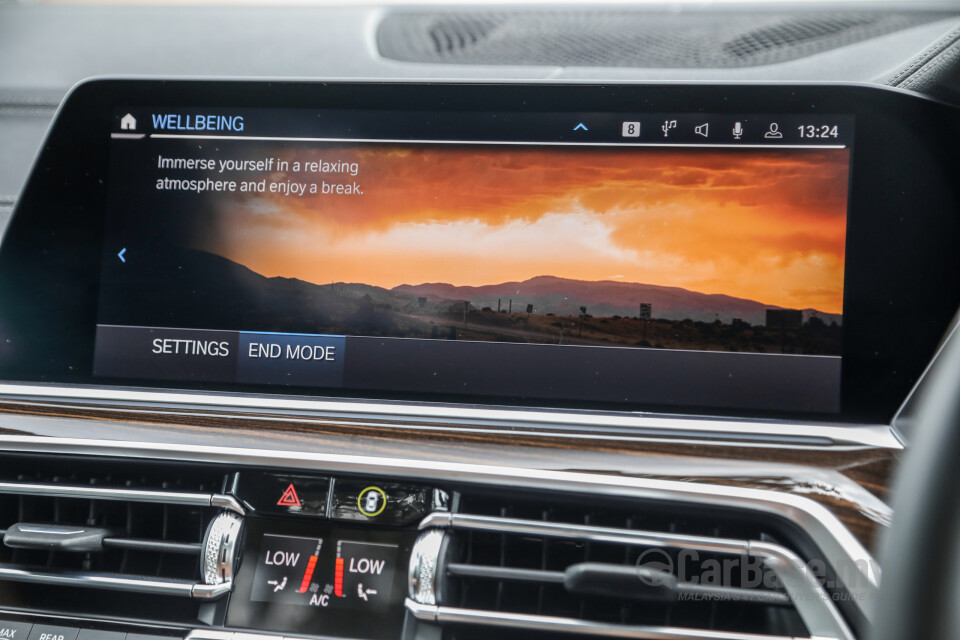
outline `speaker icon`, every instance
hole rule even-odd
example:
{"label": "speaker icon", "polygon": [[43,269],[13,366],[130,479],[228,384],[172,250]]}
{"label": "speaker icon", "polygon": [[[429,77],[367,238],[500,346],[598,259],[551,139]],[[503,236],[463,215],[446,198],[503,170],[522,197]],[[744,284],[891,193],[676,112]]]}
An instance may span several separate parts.
{"label": "speaker icon", "polygon": [[709,137],[709,123],[705,123],[695,126],[695,134],[705,137]]}

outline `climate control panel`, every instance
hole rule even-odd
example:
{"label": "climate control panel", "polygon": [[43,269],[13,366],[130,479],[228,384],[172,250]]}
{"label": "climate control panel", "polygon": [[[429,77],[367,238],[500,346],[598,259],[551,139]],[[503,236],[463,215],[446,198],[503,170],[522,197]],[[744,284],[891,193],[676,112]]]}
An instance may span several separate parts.
{"label": "climate control panel", "polygon": [[385,640],[396,638],[402,629],[410,558],[420,523],[429,513],[448,510],[448,494],[435,487],[374,478],[340,477],[254,471],[244,471],[232,477],[230,492],[247,510],[243,549],[237,560],[232,592],[224,621],[227,628],[312,636],[319,635]]}

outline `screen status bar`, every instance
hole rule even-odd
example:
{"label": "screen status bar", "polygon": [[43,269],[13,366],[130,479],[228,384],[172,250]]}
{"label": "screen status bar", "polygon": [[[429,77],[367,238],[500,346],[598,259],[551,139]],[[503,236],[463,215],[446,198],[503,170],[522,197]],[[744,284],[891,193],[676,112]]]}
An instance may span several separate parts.
{"label": "screen status bar", "polygon": [[460,112],[388,112],[372,110],[295,110],[253,109],[239,111],[220,109],[163,109],[130,107],[115,110],[111,136],[116,139],[186,139],[199,138],[302,142],[349,141],[464,144],[528,144],[656,146],[693,146],[763,148],[843,148],[851,145],[853,138],[853,118],[845,115],[767,114],[576,113]]}

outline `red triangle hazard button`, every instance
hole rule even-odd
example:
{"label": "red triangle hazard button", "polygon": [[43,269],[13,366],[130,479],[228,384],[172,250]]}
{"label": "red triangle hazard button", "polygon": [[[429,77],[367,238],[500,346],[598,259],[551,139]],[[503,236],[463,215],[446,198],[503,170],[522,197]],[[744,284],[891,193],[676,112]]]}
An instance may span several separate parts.
{"label": "red triangle hazard button", "polygon": [[301,507],[301,502],[297,494],[294,484],[291,483],[284,492],[277,503],[278,506],[297,507]]}

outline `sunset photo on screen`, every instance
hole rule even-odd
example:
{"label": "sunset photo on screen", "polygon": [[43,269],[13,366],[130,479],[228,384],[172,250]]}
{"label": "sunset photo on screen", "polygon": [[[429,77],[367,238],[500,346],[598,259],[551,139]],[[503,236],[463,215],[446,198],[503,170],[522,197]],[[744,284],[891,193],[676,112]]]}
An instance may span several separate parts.
{"label": "sunset photo on screen", "polygon": [[[236,310],[259,330],[431,339],[832,355],[840,355],[849,152],[845,149],[759,150],[661,149],[370,143],[262,147],[284,170],[269,174],[269,183],[292,185],[292,191],[219,194],[194,203],[198,228],[188,248],[195,260],[217,261],[218,268],[196,269],[241,284],[245,308]],[[297,194],[298,184],[312,184],[316,193]]]}

